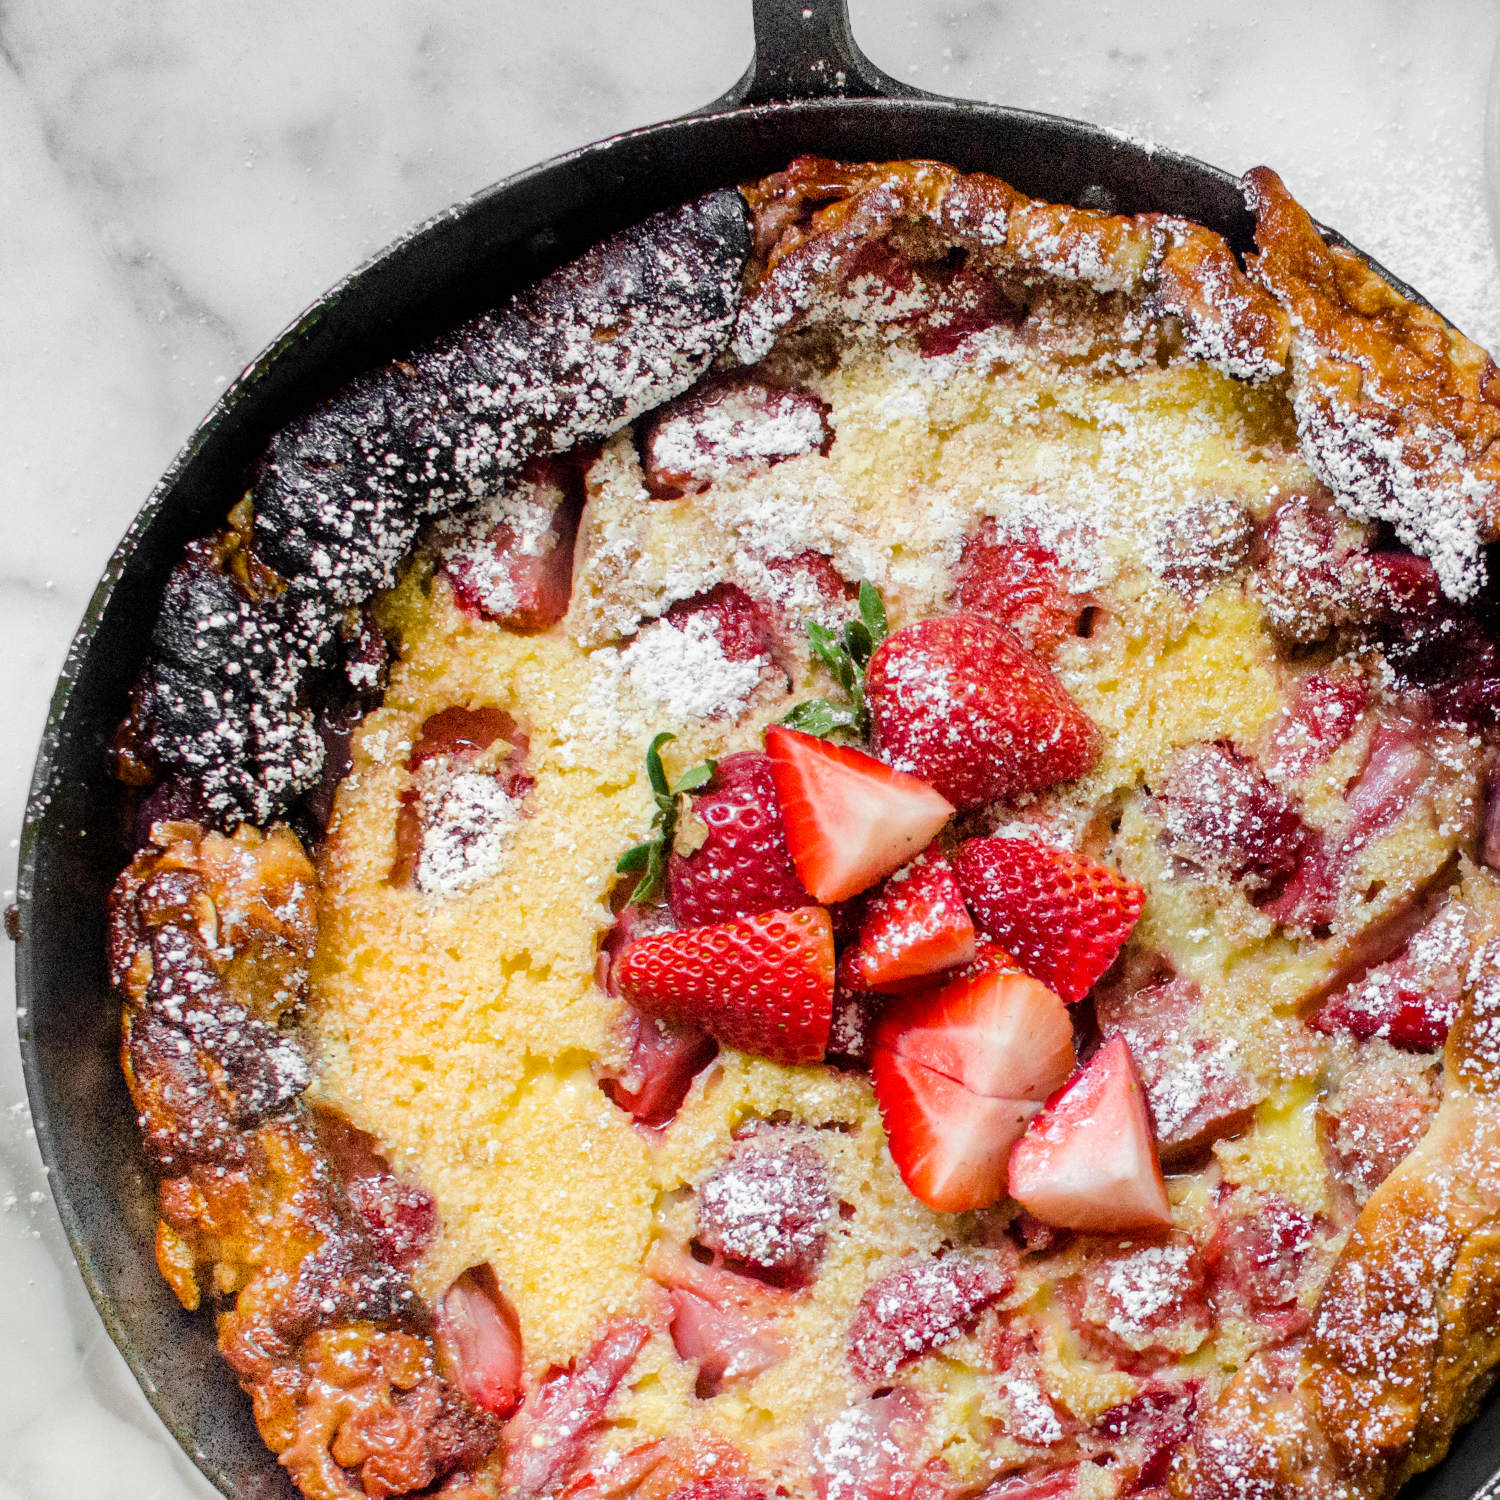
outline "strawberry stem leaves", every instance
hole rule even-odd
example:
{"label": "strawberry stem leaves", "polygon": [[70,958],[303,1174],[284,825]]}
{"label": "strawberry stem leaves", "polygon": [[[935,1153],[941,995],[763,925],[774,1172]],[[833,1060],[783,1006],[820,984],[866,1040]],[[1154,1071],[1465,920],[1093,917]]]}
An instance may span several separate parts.
{"label": "strawberry stem leaves", "polygon": [[656,811],[653,817],[651,837],[624,852],[617,861],[616,872],[620,874],[640,874],[641,878],[628,901],[632,905],[648,905],[658,900],[665,882],[667,857],[671,850],[684,797],[706,786],[716,771],[716,761],[706,760],[686,769],[674,787],[669,781],[661,760],[661,747],[677,738],[671,732],[661,732],[654,737],[646,752],[647,776]]}
{"label": "strawberry stem leaves", "polygon": [[888,634],[887,615],[879,592],[866,580],[859,584],[857,617],[846,621],[840,635],[814,620],[806,621],[805,627],[813,655],[820,661],[846,695],[847,704],[824,698],[809,699],[797,704],[780,722],[822,739],[843,733],[867,740],[870,730],[870,718],[864,695],[864,675],[870,659]]}

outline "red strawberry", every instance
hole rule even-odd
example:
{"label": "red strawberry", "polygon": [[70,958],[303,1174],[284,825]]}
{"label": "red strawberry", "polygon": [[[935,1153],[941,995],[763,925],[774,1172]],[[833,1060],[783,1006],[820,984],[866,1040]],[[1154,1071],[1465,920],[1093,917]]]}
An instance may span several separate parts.
{"label": "red strawberry", "polygon": [[872,1066],[874,1088],[886,1127],[891,1154],[906,1185],[922,1202],[942,1212],[984,1207],[1004,1196],[1008,1153],[1043,1098],[1065,1078],[1073,1067],[1072,1025],[1060,999],[1041,984],[1011,969],[987,967],[970,976],[894,1002],[877,1027]]}
{"label": "red strawberry", "polygon": [[707,829],[705,841],[691,854],[671,853],[667,867],[668,900],[679,927],[706,926],[773,909],[792,909],[812,903],[791,862],[768,756],[755,752],[741,752],[722,759],[707,790],[693,796],[692,811]]}
{"label": "red strawberry", "polygon": [[633,1318],[617,1318],[605,1324],[593,1344],[570,1365],[534,1387],[507,1430],[504,1465],[497,1490],[506,1496],[554,1496],[585,1458],[594,1432],[602,1425],[616,1389],[629,1373],[652,1331],[648,1324]]}
{"label": "red strawberry", "polygon": [[889,1051],[951,1079],[974,1095],[1040,1104],[1067,1078],[1074,1068],[1073,1028],[1067,1009],[1057,995],[1034,979],[1011,970],[966,977],[895,1001],[882,1018],[875,1035],[875,1049]]}
{"label": "red strawberry", "polygon": [[647,423],[641,446],[646,486],[653,498],[670,499],[696,494],[732,476],[751,474],[805,453],[827,452],[834,438],[828,407],[814,392],[800,387],[783,388],[766,385],[747,373],[716,377],[654,413]]}
{"label": "red strawberry", "polygon": [[1155,1147],[1144,1090],[1126,1042],[1118,1036],[1107,1042],[1087,1065],[1032,1122],[1010,1157],[1010,1192],[1027,1210],[1046,1222],[1062,1228],[1120,1233],[1169,1226],[1171,1215]]}
{"label": "red strawberry", "polygon": [[890,1153],[907,1188],[926,1205],[940,1212],[955,1213],[995,1204],[1006,1192],[1008,1155],[1038,1107],[1034,1103],[978,1096],[953,1079],[889,1049],[875,1049],[871,1076],[886,1128]]}
{"label": "red strawberry", "polygon": [[516,1314],[500,1289],[492,1268],[486,1263],[464,1272],[447,1290],[438,1306],[436,1316],[438,1346],[456,1384],[475,1404],[501,1418],[509,1417],[521,1403],[524,1368],[520,1329]]}
{"label": "red strawberry", "polygon": [[823,907],[805,907],[798,910],[767,912],[729,923],[653,935],[634,942],[618,958],[615,969],[622,996],[647,1013],[698,1026],[723,1043],[790,1065],[820,1061],[826,1050],[832,1009],[834,965],[831,920]]}
{"label": "red strawberry", "polygon": [[925,783],[859,751],[780,725],[771,725],[764,737],[785,825],[788,848],[800,879],[820,902],[838,902],[864,890],[905,863],[929,843],[952,815],[954,806]]}
{"label": "red strawberry", "polygon": [[958,880],[975,920],[1013,956],[1021,968],[1072,1003],[1082,998],[1110,965],[1135,924],[1144,902],[1144,890],[1109,868],[1030,839],[986,838],[966,841],[953,857]]}
{"label": "red strawberry", "polygon": [[1090,598],[1072,591],[1055,550],[1044,545],[1030,532],[1000,537],[994,520],[986,520],[980,529],[966,541],[957,572],[956,604],[965,613],[983,616],[1012,629],[1031,650],[1049,659],[1062,641],[1075,635]]}
{"label": "red strawberry", "polygon": [[840,982],[852,990],[883,989],[972,961],[976,950],[974,929],[950,862],[935,844],[909,864],[894,872],[871,898],[860,925],[856,942],[842,954],[839,971]]}
{"label": "red strawberry", "polygon": [[892,634],[875,653],[868,668],[865,691],[873,719],[875,743],[893,766],[920,776],[960,808],[976,806],[1075,778],[1090,768],[1097,755],[1096,731],[1050,670],[1027,649],[1013,632],[981,616],[963,614],[924,620]]}
{"label": "red strawberry", "polygon": [[504,491],[479,504],[473,511],[441,528],[443,567],[462,610],[516,630],[541,630],[558,622],[567,611],[571,595],[574,545],[584,498],[581,468],[576,462],[552,457],[533,460]]}

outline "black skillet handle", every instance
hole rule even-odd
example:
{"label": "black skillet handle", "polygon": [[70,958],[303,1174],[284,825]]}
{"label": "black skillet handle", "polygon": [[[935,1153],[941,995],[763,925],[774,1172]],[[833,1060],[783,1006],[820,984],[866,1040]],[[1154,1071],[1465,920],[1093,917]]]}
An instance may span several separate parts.
{"label": "black skillet handle", "polygon": [[716,113],[735,108],[781,102],[839,98],[913,98],[936,97],[895,79],[871,63],[852,38],[846,0],[753,0],[755,54],[748,70],[732,89],[700,112]]}

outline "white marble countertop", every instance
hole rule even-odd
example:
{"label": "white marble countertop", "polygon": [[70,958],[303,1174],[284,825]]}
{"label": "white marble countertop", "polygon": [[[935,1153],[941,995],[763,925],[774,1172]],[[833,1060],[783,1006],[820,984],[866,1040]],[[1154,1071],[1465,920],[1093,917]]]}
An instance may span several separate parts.
{"label": "white marble countertop", "polygon": [[[14,885],[15,833],[51,686],[97,573],[157,476],[232,374],[329,283],[412,222],[531,162],[607,134],[695,107],[729,87],[750,54],[748,0],[321,0],[253,0],[231,7],[165,0],[146,8],[80,0],[4,0],[0,5],[0,528],[0,823],[10,844],[0,885]],[[1500,265],[1485,190],[1485,107],[1500,14],[1488,0],[1259,0],[1171,0],[1104,6],[1093,0],[852,0],[855,31],[876,62],[923,87],[1093,119],[1238,170],[1263,161],[1275,166],[1306,205],[1423,291],[1472,337],[1500,349]],[[0,1500],[212,1496],[150,1411],[89,1304],[52,1210],[23,1101],[6,961],[0,1056]]]}

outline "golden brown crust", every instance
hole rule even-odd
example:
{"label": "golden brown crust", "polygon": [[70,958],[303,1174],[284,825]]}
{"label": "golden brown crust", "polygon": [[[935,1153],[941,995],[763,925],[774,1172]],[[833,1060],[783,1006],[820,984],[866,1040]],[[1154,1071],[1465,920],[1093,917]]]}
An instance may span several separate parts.
{"label": "golden brown crust", "polygon": [[1465,996],[1446,1045],[1444,1101],[1423,1142],[1370,1197],[1323,1289],[1306,1345],[1253,1361],[1241,1370],[1202,1421],[1173,1470],[1174,1495],[1214,1500],[1253,1495],[1269,1500],[1308,1494],[1386,1496],[1445,1456],[1457,1428],[1473,1415],[1500,1362],[1500,960],[1500,881],[1472,867],[1463,878],[1463,896],[1478,921]]}
{"label": "golden brown crust", "polygon": [[894,235],[927,236],[982,257],[988,268],[1023,281],[1049,278],[1124,297],[1152,317],[1178,320],[1184,352],[1219,364],[1237,378],[1266,379],[1281,370],[1290,337],[1286,315],[1268,293],[1244,273],[1223,238],[1199,225],[1156,213],[1124,217],[1029,198],[996,177],[926,161],[848,164],[808,157],[793,162],[787,171],[742,188],[754,214],[757,257],[734,343],[741,359],[757,359],[779,332],[807,318],[820,298],[836,292],[864,247]]}
{"label": "golden brown crust", "polygon": [[405,1273],[430,1226],[430,1199],[396,1181],[365,1139],[336,1117],[306,1108],[298,1098],[306,1076],[295,1041],[282,1029],[303,1000],[316,931],[316,875],[297,839],[286,829],[221,836],[190,824],[158,824],[155,839],[120,877],[111,900],[111,968],[126,1003],[121,1059],[149,1153],[159,1171],[156,1252],[161,1273],[189,1311],[207,1295],[220,1302],[219,1346],[252,1401],[259,1430],[305,1494],[318,1500],[410,1493],[482,1463],[497,1443],[498,1426],[441,1377],[427,1319]]}
{"label": "golden brown crust", "polygon": [[1446,592],[1459,598],[1471,596],[1482,577],[1477,545],[1500,536],[1500,378],[1490,357],[1432,310],[1398,293],[1358,255],[1327,243],[1274,171],[1256,167],[1245,177],[1248,200],[1257,218],[1254,275],[1289,313],[1294,331],[1289,364],[1300,437],[1309,462],[1353,515],[1392,523],[1402,540],[1436,564]]}

